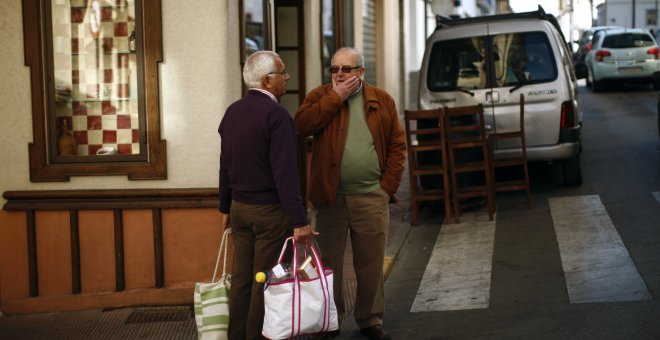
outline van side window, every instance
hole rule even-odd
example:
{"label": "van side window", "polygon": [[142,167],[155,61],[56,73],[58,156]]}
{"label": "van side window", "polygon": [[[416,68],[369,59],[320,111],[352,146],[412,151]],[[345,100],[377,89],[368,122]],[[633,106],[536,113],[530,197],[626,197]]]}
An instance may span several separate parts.
{"label": "van side window", "polygon": [[526,32],[524,33],[516,33],[495,35],[492,40],[493,44],[492,47],[494,54],[498,54],[500,58],[494,58],[494,68],[495,74],[494,87],[514,86],[525,84],[539,83],[552,81],[557,78],[558,72],[551,45],[546,36],[543,32]]}
{"label": "van side window", "polygon": [[485,37],[475,37],[462,39],[440,41],[434,44],[431,51],[428,67],[427,85],[430,90],[435,92],[448,91],[453,91],[457,89],[464,89],[466,90],[486,88],[485,53],[484,49],[485,45]]}

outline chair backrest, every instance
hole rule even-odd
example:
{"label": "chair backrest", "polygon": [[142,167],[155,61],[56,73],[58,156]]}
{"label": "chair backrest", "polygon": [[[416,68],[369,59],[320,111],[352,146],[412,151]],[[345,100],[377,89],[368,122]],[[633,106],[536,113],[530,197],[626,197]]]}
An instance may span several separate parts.
{"label": "chair backrest", "polygon": [[[444,140],[444,111],[441,107],[437,109],[425,110],[406,110],[404,115],[406,134],[408,145],[412,145],[420,140],[427,139]],[[413,128],[411,122],[415,120],[415,125]],[[416,136],[416,140],[412,141],[412,136]]]}
{"label": "chair backrest", "polygon": [[445,108],[447,134],[449,139],[459,138],[465,136],[479,136],[485,139],[486,137],[484,127],[484,118],[483,105],[481,104],[476,105]]}

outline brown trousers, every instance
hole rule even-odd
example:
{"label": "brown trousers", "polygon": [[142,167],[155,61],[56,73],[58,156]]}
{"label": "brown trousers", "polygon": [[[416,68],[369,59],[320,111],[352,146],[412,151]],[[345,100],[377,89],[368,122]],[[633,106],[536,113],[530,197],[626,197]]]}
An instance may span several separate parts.
{"label": "brown trousers", "polygon": [[364,194],[337,195],[335,201],[330,205],[316,204],[317,220],[316,229],[320,234],[317,239],[324,265],[334,269],[334,296],[339,318],[343,319],[346,309],[342,293],[344,255],[346,244],[347,232],[350,232],[353,255],[353,260],[357,282],[357,294],[354,314],[356,322],[360,328],[365,328],[375,325],[381,324],[384,311],[383,264],[389,221],[389,195],[380,188],[372,192]]}
{"label": "brown trousers", "polygon": [[256,339],[262,339],[261,333],[263,325],[264,307],[263,286],[255,282],[254,276],[257,272],[270,270],[277,262],[282,247],[286,238],[292,235],[288,218],[280,204],[262,205],[251,205],[233,201],[230,216],[230,223],[234,245],[229,306],[230,317],[228,333],[228,338],[233,340]]}

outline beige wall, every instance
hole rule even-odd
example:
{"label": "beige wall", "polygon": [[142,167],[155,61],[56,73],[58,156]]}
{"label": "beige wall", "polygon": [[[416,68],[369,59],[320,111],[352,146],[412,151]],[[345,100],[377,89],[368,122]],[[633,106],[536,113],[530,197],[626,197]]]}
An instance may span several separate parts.
{"label": "beige wall", "polygon": [[30,98],[29,70],[24,64],[23,31],[21,0],[2,0],[0,4],[0,40],[3,44],[0,54],[0,99],[2,106],[0,124],[0,161],[2,165],[0,180],[0,192],[12,190],[63,190],[125,188],[171,188],[216,187],[218,182],[219,154],[219,138],[216,130],[224,111],[229,104],[239,98],[241,94],[238,47],[238,3],[232,0],[197,0],[193,7],[187,2],[175,0],[162,0],[163,36],[164,60],[160,67],[161,111],[161,129],[163,138],[167,141],[167,157],[168,179],[156,181],[128,181],[126,176],[106,176],[72,177],[69,182],[55,183],[30,183],[29,176],[28,143],[32,142],[32,128]]}

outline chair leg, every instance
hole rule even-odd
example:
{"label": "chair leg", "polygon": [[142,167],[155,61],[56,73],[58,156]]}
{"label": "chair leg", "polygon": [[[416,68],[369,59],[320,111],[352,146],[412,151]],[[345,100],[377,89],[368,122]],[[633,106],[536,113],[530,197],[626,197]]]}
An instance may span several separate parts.
{"label": "chair leg", "polygon": [[418,202],[414,200],[414,197],[411,201],[411,225],[416,225],[418,221]]}
{"label": "chair leg", "polygon": [[531,191],[529,178],[528,171],[528,165],[526,161],[525,160],[524,166],[523,164],[525,180],[526,188],[527,201],[528,209],[531,209]]}

